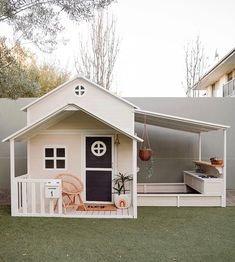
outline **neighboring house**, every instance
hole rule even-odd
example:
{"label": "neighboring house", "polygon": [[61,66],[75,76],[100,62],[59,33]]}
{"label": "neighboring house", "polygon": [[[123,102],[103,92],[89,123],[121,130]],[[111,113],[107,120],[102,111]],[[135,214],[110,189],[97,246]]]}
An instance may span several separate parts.
{"label": "neighboring house", "polygon": [[201,96],[214,97],[234,97],[235,95],[235,49],[233,49],[202,77],[200,81],[195,85],[194,89],[197,90],[201,90],[200,93]]}
{"label": "neighboring house", "polygon": [[[200,121],[152,112],[142,110],[130,102],[113,94],[99,86],[82,77],[76,78],[60,86],[21,109],[27,112],[27,125],[23,128],[6,138],[3,142],[10,141],[11,191],[11,211],[13,216],[43,216],[117,218],[137,218],[137,205],[144,206],[226,206],[226,131],[229,126]],[[197,166],[204,174],[196,174],[194,170],[182,172],[183,183],[143,183],[137,184],[137,159],[138,153],[137,144],[144,141],[135,134],[135,122],[181,131],[183,135],[187,132],[194,134],[198,140],[198,157]],[[65,214],[62,209],[63,197],[61,193],[62,185],[60,178],[55,180],[55,176],[61,173],[69,173],[75,175],[82,181],[84,188],[81,197],[85,203],[96,204],[105,204],[114,202],[112,186],[114,177],[120,172],[133,175],[133,180],[130,189],[132,201],[130,208],[113,211],[96,211],[72,210]],[[223,131],[223,156],[224,164],[215,166],[210,163],[202,161],[202,132]],[[16,177],[15,142],[27,142],[27,173]],[[54,210],[55,196],[59,203]]]}

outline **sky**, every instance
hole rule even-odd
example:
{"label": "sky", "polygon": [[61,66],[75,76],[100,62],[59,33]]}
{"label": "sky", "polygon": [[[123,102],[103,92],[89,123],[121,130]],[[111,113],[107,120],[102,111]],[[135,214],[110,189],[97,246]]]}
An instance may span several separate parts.
{"label": "sky", "polygon": [[[109,7],[110,12],[115,14],[117,21],[117,29],[121,40],[120,51],[118,56],[112,89],[122,96],[167,97],[177,97],[186,96],[182,84],[185,78],[184,49],[188,42],[194,40],[199,35],[207,54],[211,59],[211,66],[215,63],[214,56],[217,49],[220,59],[233,48],[235,47],[235,35],[234,18],[235,0],[147,0],[143,1],[139,0],[118,0]],[[66,30],[63,36],[70,41],[65,45],[59,44],[57,49],[51,55],[40,53],[37,49],[35,51],[40,60],[58,61],[60,66],[68,69],[74,73],[74,58],[77,54],[77,45],[79,38],[79,33],[84,29],[84,24],[78,27],[68,21],[63,21],[66,27]]]}

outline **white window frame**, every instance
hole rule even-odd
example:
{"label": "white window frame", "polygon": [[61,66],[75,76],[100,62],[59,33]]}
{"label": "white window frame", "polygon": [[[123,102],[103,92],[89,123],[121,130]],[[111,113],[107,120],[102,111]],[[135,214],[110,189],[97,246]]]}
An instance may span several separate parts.
{"label": "white window frame", "polygon": [[[64,171],[67,170],[67,150],[66,146],[62,145],[45,145],[43,148],[43,169],[47,171],[62,170]],[[65,157],[57,157],[56,154],[56,149],[58,149],[59,148],[63,148],[65,151]],[[56,168],[56,160],[64,160],[65,162],[65,167],[63,168]],[[54,162],[54,168],[46,168],[46,160],[53,160]],[[54,156],[52,157],[46,157],[46,149],[53,149],[54,151]]]}
{"label": "white window frame", "polygon": [[[107,148],[104,142],[100,141],[97,141],[93,142],[93,143],[91,147],[91,151],[93,154],[94,155],[98,157],[100,157],[102,156],[106,153],[107,149]],[[97,150],[98,152],[95,151]]]}
{"label": "white window frame", "polygon": [[[80,84],[80,85],[75,86],[74,89],[74,95],[77,97],[84,97],[82,96],[86,95],[87,90],[85,86]],[[83,90],[81,90],[81,87],[85,89]],[[79,90],[76,89],[79,87]],[[84,92],[82,95],[81,92]]]}

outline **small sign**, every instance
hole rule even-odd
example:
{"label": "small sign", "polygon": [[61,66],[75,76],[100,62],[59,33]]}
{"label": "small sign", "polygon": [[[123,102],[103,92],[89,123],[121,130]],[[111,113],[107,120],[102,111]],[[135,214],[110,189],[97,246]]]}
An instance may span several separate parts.
{"label": "small sign", "polygon": [[60,196],[60,183],[58,182],[47,182],[45,185],[45,198],[53,199],[61,197]]}

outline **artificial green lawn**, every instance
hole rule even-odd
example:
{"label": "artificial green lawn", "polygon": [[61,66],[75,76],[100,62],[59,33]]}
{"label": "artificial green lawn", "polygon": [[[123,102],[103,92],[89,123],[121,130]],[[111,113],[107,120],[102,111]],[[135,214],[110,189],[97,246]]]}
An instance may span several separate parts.
{"label": "artificial green lawn", "polygon": [[10,216],[10,208],[1,206],[0,209],[0,261],[90,261],[111,261],[157,261],[172,261],[189,262],[200,261],[205,262],[216,261],[220,262],[235,261],[235,207],[221,208],[180,208],[146,207],[138,208],[138,220],[128,219],[80,219],[58,218],[22,218]]}

